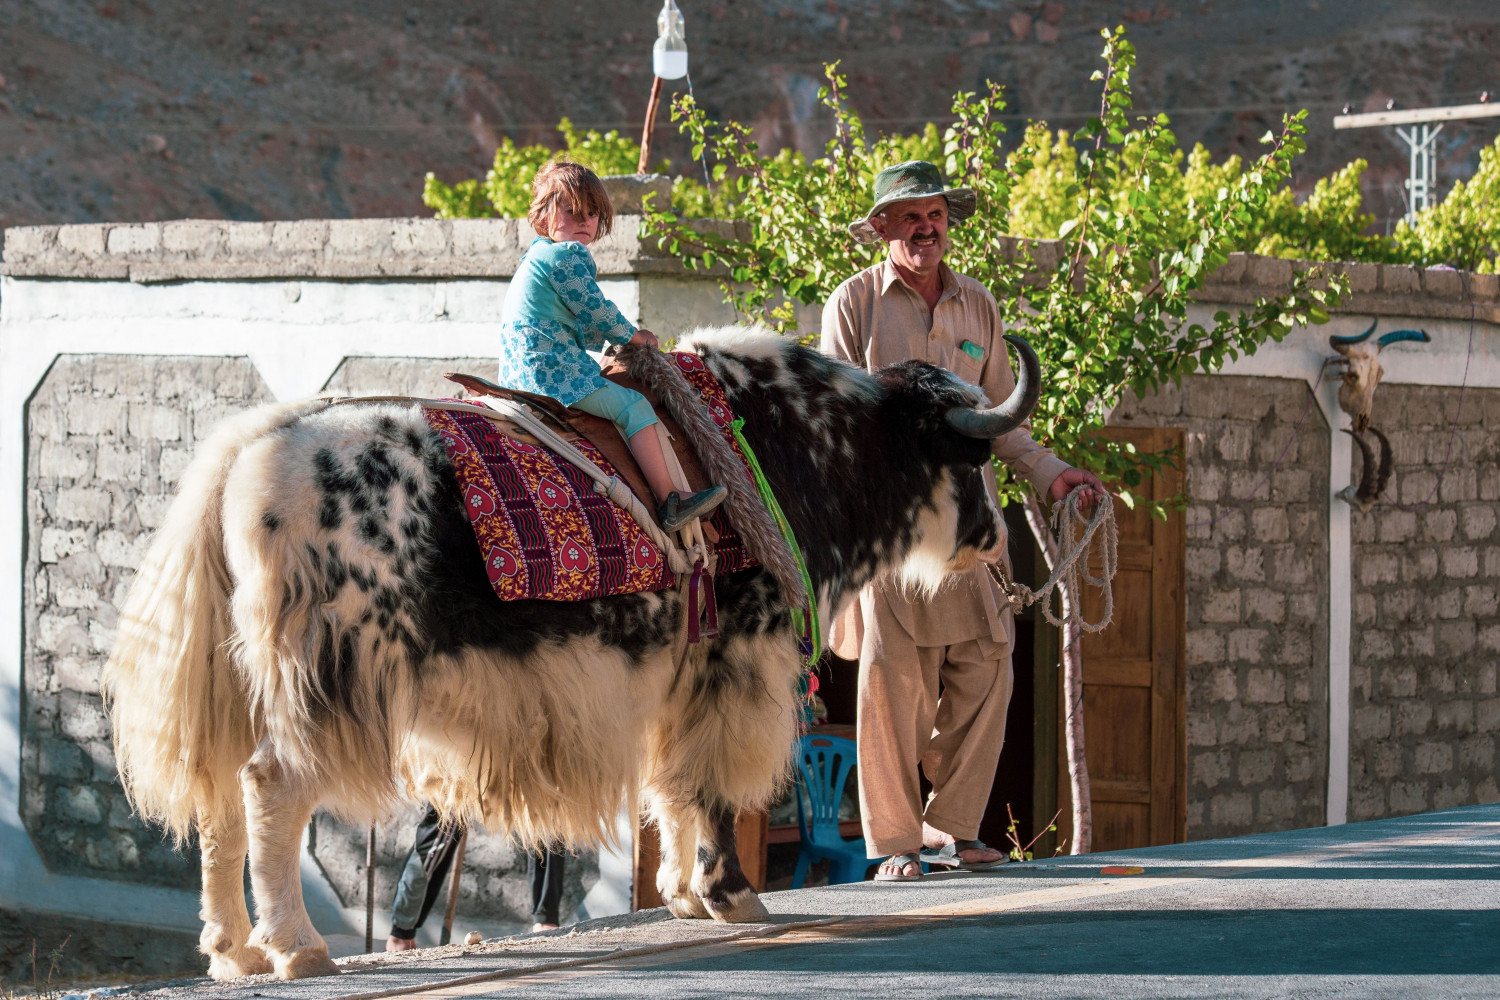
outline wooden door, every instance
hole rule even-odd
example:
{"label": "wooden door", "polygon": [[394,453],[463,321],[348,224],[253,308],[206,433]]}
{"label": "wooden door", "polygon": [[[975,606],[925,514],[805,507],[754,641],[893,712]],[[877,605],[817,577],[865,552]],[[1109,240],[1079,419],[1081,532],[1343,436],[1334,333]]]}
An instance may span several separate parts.
{"label": "wooden door", "polygon": [[[1095,852],[1178,842],[1185,839],[1186,804],[1184,555],[1186,522],[1181,512],[1172,512],[1165,522],[1117,502],[1114,507],[1119,528],[1118,572],[1113,585],[1114,609],[1112,626],[1082,639],[1085,750],[1092,789]],[[1056,695],[1056,794],[1059,842],[1071,843],[1071,799],[1061,718],[1061,687]],[[1106,433],[1148,452],[1183,448],[1183,431],[1169,428],[1112,428]],[[1164,500],[1182,494],[1182,472],[1174,467],[1139,489],[1140,496]],[[1085,619],[1097,620],[1103,608],[1099,591],[1085,587]]]}

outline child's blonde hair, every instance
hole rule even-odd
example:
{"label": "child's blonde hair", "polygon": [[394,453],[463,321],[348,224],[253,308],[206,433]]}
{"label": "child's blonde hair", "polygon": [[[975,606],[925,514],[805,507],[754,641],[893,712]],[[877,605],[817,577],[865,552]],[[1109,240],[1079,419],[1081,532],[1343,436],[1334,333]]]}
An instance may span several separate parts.
{"label": "child's blonde hair", "polygon": [[532,229],[539,234],[545,235],[553,211],[559,205],[564,205],[576,216],[584,216],[590,212],[598,213],[599,221],[598,237],[603,237],[611,231],[614,214],[612,204],[599,177],[591,170],[575,162],[558,160],[550,162],[539,170],[532,183],[532,200],[527,217]]}

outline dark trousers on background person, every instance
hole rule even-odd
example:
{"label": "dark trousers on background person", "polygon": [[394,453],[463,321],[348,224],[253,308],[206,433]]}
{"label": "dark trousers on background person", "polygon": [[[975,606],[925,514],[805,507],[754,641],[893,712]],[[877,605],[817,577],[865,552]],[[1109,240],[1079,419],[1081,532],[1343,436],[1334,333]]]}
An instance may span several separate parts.
{"label": "dark trousers on background person", "polygon": [[533,923],[558,924],[565,871],[564,855],[553,850],[545,853],[528,851],[528,871],[532,908],[531,914]]}
{"label": "dark trousers on background person", "polygon": [[[393,905],[391,937],[410,941],[424,922],[442,891],[464,830],[462,824],[444,828],[435,808],[430,805],[417,827],[414,844],[398,883]],[[561,852],[544,853],[528,852],[528,878],[530,884],[533,922],[558,924],[566,860]]]}

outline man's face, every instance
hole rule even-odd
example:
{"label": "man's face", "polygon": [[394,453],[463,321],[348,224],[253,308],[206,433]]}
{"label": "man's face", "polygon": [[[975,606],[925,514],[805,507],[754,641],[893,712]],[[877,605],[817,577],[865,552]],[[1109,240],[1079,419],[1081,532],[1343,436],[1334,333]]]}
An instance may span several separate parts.
{"label": "man's face", "polygon": [[888,246],[892,261],[899,266],[919,272],[929,270],[939,264],[947,248],[948,206],[945,196],[936,195],[924,198],[898,201],[887,206],[882,213],[871,219],[871,225]]}

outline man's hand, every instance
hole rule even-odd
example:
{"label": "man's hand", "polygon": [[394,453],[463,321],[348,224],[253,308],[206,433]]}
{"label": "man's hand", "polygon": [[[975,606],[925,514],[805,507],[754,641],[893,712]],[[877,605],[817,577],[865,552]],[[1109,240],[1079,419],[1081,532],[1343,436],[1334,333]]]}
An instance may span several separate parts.
{"label": "man's hand", "polygon": [[659,345],[658,340],[652,332],[644,328],[639,328],[628,343],[635,344],[646,345],[653,349],[659,349]]}
{"label": "man's hand", "polygon": [[1070,467],[1059,474],[1049,486],[1048,493],[1050,500],[1055,503],[1066,497],[1075,487],[1082,486],[1088,487],[1079,495],[1079,506],[1085,510],[1091,510],[1097,503],[1100,497],[1108,492],[1097,476],[1089,471]]}

